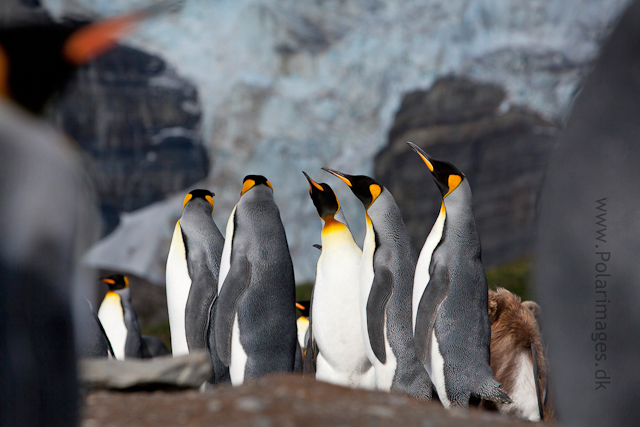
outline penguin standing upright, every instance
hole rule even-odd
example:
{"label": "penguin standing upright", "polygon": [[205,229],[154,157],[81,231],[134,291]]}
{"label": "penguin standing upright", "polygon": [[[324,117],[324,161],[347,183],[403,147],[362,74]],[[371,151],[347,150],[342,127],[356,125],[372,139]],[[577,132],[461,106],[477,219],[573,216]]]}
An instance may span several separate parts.
{"label": "penguin standing upright", "polygon": [[[138,12],[96,22],[54,22],[50,20],[36,24],[5,25],[0,30],[0,278],[0,396],[0,425],[15,426],[76,425],[78,416],[75,341],[82,348],[87,344],[82,337],[92,337],[95,324],[83,324],[87,311],[83,285],[93,276],[80,266],[80,257],[100,236],[100,220],[93,191],[83,170],[80,157],[64,135],[39,117],[48,101],[61,89],[77,67],[104,52],[149,14]],[[75,329],[71,316],[75,314]]]}
{"label": "penguin standing upright", "polygon": [[218,293],[218,280],[224,239],[212,218],[214,194],[208,190],[196,189],[186,195],[183,204],[183,212],[175,227],[167,261],[166,276],[166,287],[173,356],[184,355],[195,349],[209,350],[214,368],[214,382],[228,381],[228,370],[219,360],[215,351],[215,339],[211,333],[211,326],[215,310],[215,303]]}
{"label": "penguin standing upright", "polygon": [[433,159],[415,144],[409,143],[425,162],[443,196],[440,213],[423,247],[416,268],[413,292],[413,309],[412,318],[416,350],[418,357],[429,373],[441,401],[445,407],[456,406],[468,406],[471,396],[503,403],[510,403],[512,399],[500,388],[500,383],[495,380],[490,367],[490,325],[488,315],[488,288],[484,269],[481,259],[481,248],[472,209],[472,199],[470,187],[464,175],[451,164]]}
{"label": "penguin standing upright", "polygon": [[311,335],[312,345],[317,346],[316,362],[316,379],[341,385],[362,388],[375,388],[375,371],[367,356],[361,325],[359,276],[362,252],[354,240],[336,195],[328,184],[315,182],[307,174],[303,172],[310,185],[310,195],[323,224],[321,236],[323,249],[317,263],[316,278],[312,299],[313,313]]}
{"label": "penguin standing upright", "polygon": [[296,329],[294,272],[284,228],[273,195],[273,186],[264,176],[250,175],[245,177],[240,200],[233,210],[228,221],[219,282],[219,293],[214,325],[217,351],[221,360],[229,366],[232,385],[242,384],[244,379],[276,372],[290,372],[294,370],[296,351],[298,347]]}
{"label": "penguin standing upright", "polygon": [[432,395],[432,384],[426,371],[416,357],[411,328],[411,296],[414,272],[418,254],[403,221],[398,207],[389,191],[370,177],[348,175],[334,170],[322,168],[346,183],[365,206],[366,228],[360,271],[360,307],[362,330],[368,357],[375,369],[377,389],[402,391],[419,399],[430,399]]}
{"label": "penguin standing upright", "polygon": [[123,360],[126,358],[142,358],[143,355],[141,334],[136,315],[131,304],[131,296],[128,277],[117,274],[99,279],[109,285],[109,290],[106,294],[98,310],[98,317],[102,325],[113,350],[116,359]]}

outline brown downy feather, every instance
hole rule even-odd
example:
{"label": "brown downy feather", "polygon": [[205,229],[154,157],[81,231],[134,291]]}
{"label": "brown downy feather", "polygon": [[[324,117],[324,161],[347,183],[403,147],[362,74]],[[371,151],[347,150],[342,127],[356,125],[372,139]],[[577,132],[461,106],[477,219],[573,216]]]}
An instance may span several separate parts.
{"label": "brown downy feather", "polygon": [[[491,326],[491,366],[496,380],[502,383],[502,387],[511,397],[516,385],[518,365],[522,353],[532,362],[532,347],[535,348],[536,361],[538,370],[537,381],[540,401],[545,402],[544,395],[547,388],[547,363],[539,326],[540,308],[535,302],[531,301],[522,302],[518,296],[501,287],[495,291],[489,290],[488,309]],[[543,405],[544,421],[555,421],[555,415],[548,395],[546,401]],[[508,405],[503,405],[500,410],[507,413],[517,412],[514,406],[511,410]],[[495,404],[488,402],[482,405],[488,408],[496,408]]]}

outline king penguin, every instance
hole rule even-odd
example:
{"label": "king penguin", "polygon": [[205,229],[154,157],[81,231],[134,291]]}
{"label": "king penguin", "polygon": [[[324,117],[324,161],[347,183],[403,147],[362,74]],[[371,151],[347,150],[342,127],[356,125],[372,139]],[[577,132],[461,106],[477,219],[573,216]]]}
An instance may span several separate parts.
{"label": "king penguin", "polygon": [[143,355],[141,334],[136,315],[131,304],[131,296],[128,277],[116,274],[99,279],[109,285],[109,290],[106,294],[98,310],[98,317],[102,325],[113,350],[116,360],[123,360],[126,358],[142,358]]}
{"label": "king penguin", "polygon": [[317,263],[316,276],[312,300],[313,312],[311,334],[312,346],[317,346],[316,363],[316,379],[327,382],[357,388],[375,389],[375,371],[367,356],[361,325],[359,276],[362,251],[355,242],[336,195],[328,184],[316,182],[303,172],[310,185],[310,195],[323,225],[321,236],[323,249]]}
{"label": "king penguin", "polygon": [[413,292],[413,308],[412,319],[417,356],[429,373],[439,397],[444,406],[468,406],[471,396],[502,403],[510,403],[511,399],[494,378],[490,365],[490,324],[488,316],[488,288],[484,269],[481,259],[481,248],[472,209],[472,196],[468,181],[460,171],[449,163],[435,160],[413,143],[408,143],[427,165],[443,197],[440,213],[422,249],[416,268]]}
{"label": "king penguin", "polygon": [[229,366],[232,385],[240,385],[247,378],[253,378],[276,372],[290,372],[294,370],[296,352],[298,348],[296,326],[294,273],[284,228],[273,195],[273,186],[263,175],[249,175],[244,178],[240,200],[233,209],[227,225],[219,282],[219,293],[214,325],[217,349],[220,359]]}
{"label": "king penguin", "polygon": [[349,175],[330,169],[322,168],[345,182],[363,204],[365,208],[366,229],[359,275],[360,293],[360,309],[362,332],[368,356],[375,369],[376,385],[379,390],[391,390],[404,392],[422,400],[430,399],[432,395],[432,384],[426,371],[416,357],[411,328],[411,297],[414,271],[418,255],[402,219],[399,208],[390,192],[370,177]]}
{"label": "king penguin", "polygon": [[[134,28],[136,23],[149,16],[139,12],[91,23],[83,22],[60,23],[51,20],[38,24],[4,24],[0,30],[0,276],[0,394],[0,426],[77,425],[78,417],[75,342],[80,349],[85,343],[82,337],[95,331],[95,324],[85,324],[87,309],[86,297],[91,298],[87,282],[94,279],[92,273],[81,267],[80,256],[100,237],[100,220],[93,191],[81,163],[81,157],[61,132],[46,122],[41,115],[48,101],[62,89],[76,67],[103,53]],[[12,8],[14,2],[2,2],[2,9]]]}
{"label": "king penguin", "polygon": [[211,356],[214,369],[214,377],[211,382],[221,382],[228,381],[228,370],[219,360],[215,351],[211,351],[215,346],[215,338],[212,333],[212,322],[215,315],[215,304],[218,293],[218,280],[224,239],[212,218],[214,193],[204,189],[196,189],[186,195],[183,204],[183,212],[175,227],[167,261],[166,274],[166,283],[167,299],[172,345],[173,356],[185,355],[196,349],[208,350]]}

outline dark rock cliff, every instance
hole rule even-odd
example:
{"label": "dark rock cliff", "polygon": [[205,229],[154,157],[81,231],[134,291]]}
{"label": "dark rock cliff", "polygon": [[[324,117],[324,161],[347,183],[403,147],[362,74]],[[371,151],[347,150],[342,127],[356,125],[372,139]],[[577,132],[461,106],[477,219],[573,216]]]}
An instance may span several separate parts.
{"label": "dark rock cliff", "polygon": [[394,195],[403,214],[405,222],[417,246],[421,248],[437,216],[441,200],[441,196],[426,166],[405,142],[414,142],[435,158],[450,162],[463,172],[469,180],[474,198],[474,211],[483,249],[483,259],[487,265],[499,264],[529,254],[532,250],[536,201],[547,160],[554,143],[557,127],[525,109],[514,106],[502,108],[506,93],[498,86],[474,82],[463,78],[448,77],[438,80],[429,91],[416,91],[406,94],[389,133],[389,145],[375,157],[375,175]]}
{"label": "dark rock cliff", "polygon": [[52,107],[51,112],[56,123],[76,140],[88,155],[90,166],[95,177],[107,233],[117,226],[119,212],[135,210],[162,199],[169,194],[180,191],[208,175],[209,161],[199,133],[200,105],[196,88],[178,75],[160,58],[130,47],[119,46],[80,70],[63,95]]}

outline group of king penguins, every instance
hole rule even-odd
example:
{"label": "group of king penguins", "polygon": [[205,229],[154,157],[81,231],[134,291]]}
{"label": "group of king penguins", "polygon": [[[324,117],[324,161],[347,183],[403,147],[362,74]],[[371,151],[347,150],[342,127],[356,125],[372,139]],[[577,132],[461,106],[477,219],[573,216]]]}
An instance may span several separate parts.
{"label": "group of king penguins", "polygon": [[[471,192],[466,177],[451,164],[433,159],[417,146],[410,143],[429,169],[443,196],[441,210],[420,254],[414,246],[391,193],[372,178],[324,169],[347,184],[365,207],[366,233],[362,249],[355,243],[336,195],[328,184],[316,182],[307,175],[311,197],[323,224],[315,287],[308,310],[308,330],[300,346],[296,324],[295,280],[287,242],[271,183],[264,176],[250,175],[244,179],[239,201],[231,213],[224,237],[211,218],[214,194],[206,190],[194,190],[185,197],[182,216],[176,225],[167,261],[166,286],[173,355],[178,356],[197,349],[208,350],[215,371],[208,384],[227,382],[237,385],[248,379],[276,372],[304,371],[320,380],[358,388],[401,391],[424,401],[437,397],[445,407],[468,406],[471,399],[482,399],[502,405],[521,405],[520,417],[535,420],[540,406],[514,400],[518,396],[531,396],[518,389],[512,400],[495,379],[490,364],[491,329],[487,312],[488,292],[471,205]],[[153,8],[95,24],[79,23],[66,27],[54,25],[5,31],[0,34],[0,97],[9,99],[30,114],[40,114],[53,92],[59,89],[75,67],[105,51],[137,22],[159,11]],[[110,287],[97,313],[88,307],[103,340],[92,350],[115,358],[148,357],[169,353],[158,340],[142,337],[132,305],[128,278],[120,274],[100,279]],[[76,409],[59,404],[76,390],[45,379],[52,373],[66,372],[68,380],[74,373],[68,347],[62,355],[35,356],[43,379],[36,390],[49,418],[54,407],[59,409],[61,419],[74,418]],[[58,295],[59,284],[40,279],[40,264],[29,262],[30,253],[7,255],[2,251],[3,290],[22,289],[32,295]],[[21,395],[20,386],[32,365],[3,362],[3,395]],[[50,311],[24,321],[25,325],[43,320],[60,328],[60,324],[46,319],[68,318],[67,301],[48,300]],[[31,135],[19,128],[23,113],[8,111],[15,129],[3,128],[7,140],[20,140],[26,146],[28,137],[38,144],[36,127]],[[72,238],[54,237],[63,249],[60,256],[74,253]],[[22,216],[26,222],[29,217],[2,204],[1,217]],[[3,326],[24,315],[4,310]],[[37,60],[30,62],[21,54],[26,42]],[[47,334],[33,327],[33,342]],[[27,415],[31,409],[14,407],[14,414]],[[4,334],[2,346],[11,346],[11,334]],[[36,75],[43,67],[49,70],[45,80]],[[74,266],[69,255],[59,265]],[[8,304],[8,293],[0,298],[3,307]],[[9,241],[9,232],[2,230],[3,241]],[[38,234],[24,235],[40,243]],[[13,149],[3,141],[2,149]]]}
{"label": "group of king penguins", "polygon": [[[311,199],[322,222],[320,253],[309,307],[296,303],[293,269],[285,232],[274,198],[272,184],[262,175],[246,175],[238,202],[231,213],[223,236],[212,219],[214,193],[201,189],[191,191],[184,199],[182,215],[175,227],[166,265],[166,287],[173,356],[180,356],[196,349],[209,351],[215,372],[205,386],[230,381],[234,386],[269,373],[303,371],[321,381],[357,388],[402,392],[421,400],[438,399],[446,408],[488,402],[501,411],[534,421],[543,420],[534,343],[529,339],[523,357],[515,369],[510,367],[512,398],[495,378],[491,364],[491,326],[488,309],[490,293],[481,259],[481,248],[472,208],[472,195],[468,180],[453,164],[430,157],[422,148],[408,143],[424,162],[442,195],[441,209],[420,253],[416,250],[394,198],[386,188],[369,176],[351,175],[328,168],[322,169],[344,182],[365,207],[366,231],[362,248],[355,242],[336,194],[327,183],[316,182],[306,173]],[[504,353],[523,351],[502,346]],[[296,322],[296,306],[304,312]],[[533,318],[527,309],[521,315]]]}

